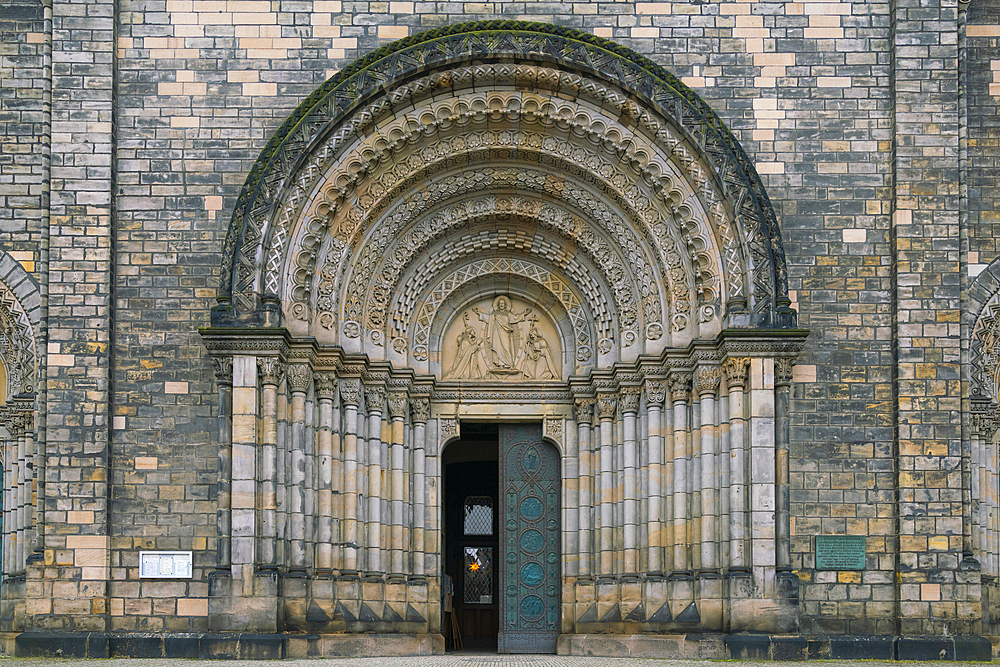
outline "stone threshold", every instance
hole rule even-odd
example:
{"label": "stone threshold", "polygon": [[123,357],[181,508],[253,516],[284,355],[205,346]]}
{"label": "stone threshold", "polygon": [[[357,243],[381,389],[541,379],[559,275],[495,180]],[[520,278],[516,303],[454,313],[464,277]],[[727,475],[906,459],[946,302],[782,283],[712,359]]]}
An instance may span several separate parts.
{"label": "stone threshold", "polygon": [[[440,654],[445,651],[442,635],[364,634],[191,633],[166,634],[26,632],[21,634],[5,633],[2,652],[19,657],[70,658],[166,658],[272,660],[286,658],[411,656]],[[762,634],[604,635],[561,635],[556,652],[561,655],[720,660],[724,659],[788,661],[818,659],[992,661],[993,646],[989,638],[978,636],[787,636]]]}

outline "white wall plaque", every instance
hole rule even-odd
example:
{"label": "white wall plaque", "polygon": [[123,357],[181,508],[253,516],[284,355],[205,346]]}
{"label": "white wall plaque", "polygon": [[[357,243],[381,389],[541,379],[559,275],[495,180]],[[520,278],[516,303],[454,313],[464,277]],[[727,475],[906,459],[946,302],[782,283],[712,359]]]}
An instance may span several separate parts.
{"label": "white wall plaque", "polygon": [[140,551],[139,578],[192,578],[192,551]]}

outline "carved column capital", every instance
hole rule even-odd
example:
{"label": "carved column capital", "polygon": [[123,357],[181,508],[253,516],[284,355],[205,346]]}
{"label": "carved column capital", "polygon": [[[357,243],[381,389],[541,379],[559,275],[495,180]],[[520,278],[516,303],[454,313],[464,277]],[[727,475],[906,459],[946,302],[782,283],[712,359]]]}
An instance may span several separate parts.
{"label": "carved column capital", "polygon": [[284,371],[284,365],[278,357],[274,356],[269,356],[265,357],[257,357],[257,361],[258,371],[262,385],[269,385],[276,386],[280,384]]}
{"label": "carved column capital", "polygon": [[365,385],[364,389],[366,408],[369,413],[377,412],[381,412],[386,399],[386,387],[378,385]]}
{"label": "carved column capital", "polygon": [[405,418],[407,406],[407,396],[406,392],[395,392],[388,392],[388,405],[389,413],[391,418],[401,420]]}
{"label": "carved column capital", "polygon": [[233,360],[231,356],[225,356],[223,357],[215,356],[211,358],[213,365],[214,372],[216,380],[219,385],[231,386],[233,379]]}
{"label": "carved column capital", "polygon": [[692,373],[687,371],[672,371],[668,378],[671,394],[671,399],[673,403],[685,403],[689,401],[691,392],[692,380]]}
{"label": "carved column capital", "polygon": [[646,380],[644,388],[645,389],[647,404],[662,407],[665,399],[666,389],[666,383],[661,380]]}
{"label": "carved column capital", "polygon": [[339,384],[341,399],[344,404],[357,408],[360,404],[361,394],[361,383],[359,379],[353,378],[348,379],[342,379]]}
{"label": "carved column capital", "polygon": [[723,368],[726,375],[728,388],[732,389],[737,387],[742,388],[746,386],[748,368],[750,363],[750,359],[745,357],[739,358],[730,358],[725,361]]}
{"label": "carved column capital", "polygon": [[592,424],[594,419],[594,407],[596,400],[591,397],[586,397],[582,398],[576,398],[574,404],[576,422],[581,423]]}
{"label": "carved column capital", "polygon": [[597,400],[598,416],[601,421],[614,419],[618,403],[618,398],[617,394],[599,394]]}
{"label": "carved column capital", "polygon": [[316,373],[314,379],[316,391],[316,395],[322,400],[324,399],[332,401],[336,393],[338,386],[338,380],[334,373],[327,372],[323,373]]}
{"label": "carved column capital", "polygon": [[775,359],[774,375],[775,379],[775,387],[787,386],[791,384],[792,380],[794,362],[795,360],[791,358],[784,357]]}
{"label": "carved column capital", "polygon": [[640,400],[640,391],[639,387],[626,387],[621,389],[620,394],[620,400],[621,410],[623,414],[634,414],[638,412]]}
{"label": "carved column capital", "polygon": [[697,389],[699,396],[707,395],[711,394],[714,395],[719,387],[721,378],[721,370],[716,367],[702,370],[698,376]]}
{"label": "carved column capital", "polygon": [[289,364],[286,372],[289,384],[293,393],[307,393],[312,379],[312,372],[310,366],[304,363]]}
{"label": "carved column capital", "polygon": [[410,400],[411,417],[414,424],[425,424],[429,418],[429,399],[425,397],[418,397]]}

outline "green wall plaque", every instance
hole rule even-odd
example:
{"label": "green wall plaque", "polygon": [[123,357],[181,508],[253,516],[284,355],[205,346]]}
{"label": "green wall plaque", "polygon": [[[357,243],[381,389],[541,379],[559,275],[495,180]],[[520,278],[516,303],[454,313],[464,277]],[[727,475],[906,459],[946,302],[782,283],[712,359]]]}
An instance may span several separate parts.
{"label": "green wall plaque", "polygon": [[865,536],[857,535],[816,535],[816,568],[822,570],[864,570],[866,562]]}

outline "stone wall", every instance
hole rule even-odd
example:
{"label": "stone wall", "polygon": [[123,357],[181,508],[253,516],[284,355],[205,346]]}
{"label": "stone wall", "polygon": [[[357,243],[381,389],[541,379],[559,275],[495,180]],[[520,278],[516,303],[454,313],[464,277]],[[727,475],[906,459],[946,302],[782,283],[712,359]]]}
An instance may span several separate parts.
{"label": "stone wall", "polygon": [[[791,409],[792,561],[802,580],[801,631],[809,633],[937,634],[976,631],[978,590],[959,574],[962,501],[954,471],[960,460],[958,360],[958,1],[824,2],[502,2],[463,3],[266,0],[122,0],[115,23],[111,3],[53,0],[52,255],[49,269],[48,480],[45,496],[49,571],[78,581],[40,585],[32,609],[37,629],[207,630],[207,571],[215,564],[216,392],[210,363],[197,333],[216,297],[221,246],[236,197],[253,162],[281,121],[324,79],[380,45],[439,25],[479,19],[522,19],[567,25],[615,40],[665,66],[698,92],[729,125],[756,163],[779,217],[788,263],[790,296],[811,336],[795,370]],[[995,131],[996,11],[985,3],[970,10],[969,53],[970,271],[996,257],[993,223]],[[20,152],[44,133],[28,76],[3,88],[2,113],[8,126],[0,162],[0,195],[15,217],[2,223],[3,247],[28,266],[39,259],[32,230],[45,205],[24,168],[41,168],[37,153]],[[868,569],[859,573],[815,571],[813,535],[867,534]],[[138,582],[137,557],[140,548],[194,550],[197,576],[189,583]],[[36,67],[44,36],[39,6],[24,5],[25,23],[8,19],[22,65],[7,54],[0,68]],[[907,570],[903,586],[894,585],[896,568]]]}

